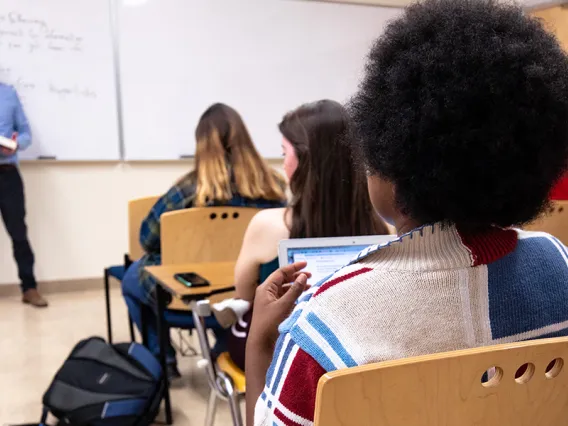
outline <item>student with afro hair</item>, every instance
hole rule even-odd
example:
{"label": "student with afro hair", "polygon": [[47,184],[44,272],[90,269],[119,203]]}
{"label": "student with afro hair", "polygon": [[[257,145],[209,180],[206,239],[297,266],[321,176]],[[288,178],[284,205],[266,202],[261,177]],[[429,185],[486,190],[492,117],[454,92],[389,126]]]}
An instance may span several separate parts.
{"label": "student with afro hair", "polygon": [[551,188],[564,173],[568,155],[568,59],[553,36],[547,33],[539,21],[524,15],[519,7],[490,0],[427,0],[409,7],[403,16],[389,24],[383,36],[372,46],[363,81],[351,104],[357,143],[352,147],[368,176],[370,198],[377,212],[396,227],[399,237],[395,242],[366,249],[356,260],[306,292],[305,262],[278,269],[257,289],[254,314],[247,349],[247,412],[249,425],[312,425],[318,379],[328,371],[411,356],[539,338],[568,335],[568,252],[565,246],[549,234],[524,232],[514,228],[530,221],[546,208]]}

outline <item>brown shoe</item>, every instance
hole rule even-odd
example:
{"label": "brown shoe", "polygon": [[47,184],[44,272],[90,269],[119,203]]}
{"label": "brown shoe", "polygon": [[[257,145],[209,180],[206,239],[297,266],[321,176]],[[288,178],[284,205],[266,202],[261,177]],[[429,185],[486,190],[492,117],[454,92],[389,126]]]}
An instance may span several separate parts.
{"label": "brown shoe", "polygon": [[40,295],[36,288],[26,290],[23,294],[22,301],[23,303],[30,304],[35,307],[47,307],[48,305],[47,301]]}

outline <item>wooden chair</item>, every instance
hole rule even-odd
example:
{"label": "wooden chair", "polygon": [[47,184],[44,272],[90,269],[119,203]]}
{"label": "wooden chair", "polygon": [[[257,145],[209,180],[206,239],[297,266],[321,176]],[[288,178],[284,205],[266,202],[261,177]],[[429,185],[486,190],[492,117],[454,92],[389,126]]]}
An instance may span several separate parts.
{"label": "wooden chair", "polygon": [[536,221],[525,227],[525,229],[532,231],[539,231],[546,232],[556,237],[566,245],[568,245],[568,201],[554,201],[552,207],[552,209],[548,212],[539,217]]}
{"label": "wooden chair", "polygon": [[[172,264],[206,262],[236,261],[238,257],[246,229],[250,221],[260,209],[241,207],[228,207],[195,208],[167,213],[161,216],[161,238],[162,264]],[[207,413],[206,425],[213,425],[218,398],[229,401],[234,425],[239,426],[243,425],[239,402],[244,394],[244,373],[232,368],[233,364],[225,353],[220,356],[216,364],[213,360],[205,326],[204,319],[210,315],[208,300],[200,312],[191,312],[189,308],[178,300],[174,299],[168,306],[168,310],[179,311],[188,311],[188,315],[192,315],[193,323],[198,333],[201,351],[207,371],[211,391]],[[211,300],[231,297],[230,292],[214,296]]]}
{"label": "wooden chair", "polygon": [[[544,23],[545,27],[554,33],[560,43],[567,52],[568,50],[568,6],[565,4],[536,10],[530,12],[530,15],[541,19]],[[545,6],[546,4],[561,3],[550,1],[552,2],[542,2]]]}
{"label": "wooden chair", "polygon": [[[236,261],[238,257],[246,229],[251,219],[261,209],[242,207],[206,207],[181,210],[164,214],[161,218],[161,238],[162,264],[171,264],[205,262]],[[174,310],[189,310],[180,300],[174,299],[168,307]],[[215,299],[222,299],[232,296],[227,293],[222,295],[218,295]]]}
{"label": "wooden chair", "polygon": [[[472,349],[424,356],[363,366],[325,374],[319,381],[316,403],[315,426],[542,426],[556,426],[568,424],[568,351],[568,338],[556,338]],[[492,378],[487,380],[487,370],[491,370]]]}
{"label": "wooden chair", "polygon": [[[158,196],[152,196],[131,200],[128,204],[128,232],[129,238],[128,253],[124,255],[124,261],[122,265],[116,265],[105,268],[104,273],[105,298],[106,304],[107,328],[107,334],[108,342],[112,344],[112,329],[110,299],[110,277],[113,277],[121,282],[127,269],[133,261],[137,260],[143,256],[144,252],[139,242],[140,227],[142,222],[148,214],[150,210],[159,198]],[[131,321],[129,321],[129,326],[131,338],[134,342],[134,329]]]}
{"label": "wooden chair", "polygon": [[145,253],[140,244],[140,229],[142,222],[147,216],[151,209],[160,197],[158,196],[151,196],[128,201],[128,222],[129,236],[128,255],[131,261],[132,262],[141,258]]}
{"label": "wooden chair", "polygon": [[167,213],[161,216],[161,236],[162,264],[233,261],[237,260],[245,232],[252,217],[261,210],[243,207],[207,207],[205,208],[193,208]]}

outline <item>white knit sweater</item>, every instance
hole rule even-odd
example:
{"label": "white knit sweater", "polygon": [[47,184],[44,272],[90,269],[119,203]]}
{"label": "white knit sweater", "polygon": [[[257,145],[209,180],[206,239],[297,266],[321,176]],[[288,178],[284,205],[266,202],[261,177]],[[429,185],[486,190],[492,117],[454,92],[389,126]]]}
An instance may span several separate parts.
{"label": "white knit sweater", "polygon": [[435,225],[418,229],[388,244],[368,248],[354,262],[337,272],[332,278],[313,287],[300,298],[293,315],[280,326],[281,335],[266,380],[266,387],[257,404],[254,425],[312,425],[318,379],[326,372],[347,367],[418,355],[535,338],[568,335],[568,255],[564,245],[548,234],[496,229],[477,236],[461,233],[454,227]]}

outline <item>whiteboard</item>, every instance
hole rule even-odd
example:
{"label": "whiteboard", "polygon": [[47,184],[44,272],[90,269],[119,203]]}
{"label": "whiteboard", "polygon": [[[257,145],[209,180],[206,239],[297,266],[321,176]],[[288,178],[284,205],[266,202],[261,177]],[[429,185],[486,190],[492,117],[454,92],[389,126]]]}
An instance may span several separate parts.
{"label": "whiteboard", "polygon": [[203,111],[213,102],[225,102],[241,113],[262,156],[272,158],[281,156],[281,137],[276,126],[285,113],[303,103],[325,98],[346,101],[356,90],[371,42],[382,33],[387,21],[400,13],[400,9],[318,2],[277,0],[120,0],[119,15],[119,42],[125,154],[126,160],[176,159],[195,152],[194,130]]}
{"label": "whiteboard", "polygon": [[32,129],[32,146],[20,154],[22,159],[36,159],[40,156],[54,157],[59,160],[115,160],[120,159],[115,77],[109,0],[0,0],[0,81],[16,86]]}

